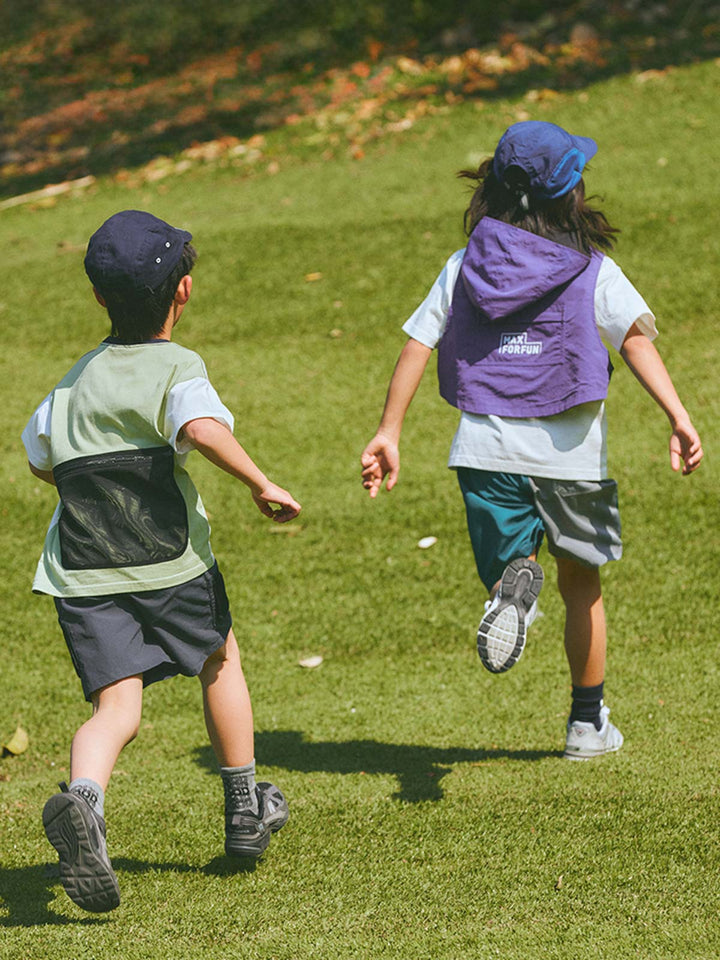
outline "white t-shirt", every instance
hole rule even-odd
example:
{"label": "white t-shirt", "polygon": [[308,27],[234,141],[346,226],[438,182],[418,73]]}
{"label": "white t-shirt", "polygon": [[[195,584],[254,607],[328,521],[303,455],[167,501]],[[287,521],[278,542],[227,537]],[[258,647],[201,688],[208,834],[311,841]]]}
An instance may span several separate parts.
{"label": "white t-shirt", "polygon": [[[578,405],[555,416],[524,419],[462,413],[451,447],[448,466],[452,468],[463,467],[566,480],[599,480],[607,477],[606,417],[604,400]],[[651,341],[657,336],[654,316],[642,297],[611,258],[604,256],[600,267],[595,292],[595,318],[600,336],[618,352],[634,322]],[[432,349],[436,347],[444,331],[455,285],[465,252],[464,248],[452,254],[423,302],[401,328],[410,337]]]}
{"label": "white t-shirt", "polygon": [[[223,403],[212,384],[206,378],[196,377],[174,385],[168,393],[164,434],[168,442],[181,457],[188,454],[193,448],[187,439],[178,440],[178,435],[183,426],[191,420],[205,417],[215,419],[234,431],[234,417]],[[52,392],[38,406],[22,433],[22,439],[29,461],[40,470],[52,470],[50,451],[50,440],[52,405]]]}

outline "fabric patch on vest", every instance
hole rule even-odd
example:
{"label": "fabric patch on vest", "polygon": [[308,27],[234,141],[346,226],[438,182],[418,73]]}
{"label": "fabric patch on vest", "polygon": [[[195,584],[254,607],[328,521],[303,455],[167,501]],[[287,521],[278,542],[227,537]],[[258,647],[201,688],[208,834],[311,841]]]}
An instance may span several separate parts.
{"label": "fabric patch on vest", "polygon": [[500,345],[498,351],[499,356],[539,356],[543,351],[543,345],[542,341],[529,339],[527,331],[520,333],[504,333],[500,335]]}
{"label": "fabric patch on vest", "polygon": [[54,473],[62,505],[58,526],[62,563],[67,570],[105,569],[160,563],[176,559],[184,553],[188,542],[188,522],[185,502],[174,478],[174,454],[172,448],[163,446],[149,449],[123,451],[77,458],[55,466]]}

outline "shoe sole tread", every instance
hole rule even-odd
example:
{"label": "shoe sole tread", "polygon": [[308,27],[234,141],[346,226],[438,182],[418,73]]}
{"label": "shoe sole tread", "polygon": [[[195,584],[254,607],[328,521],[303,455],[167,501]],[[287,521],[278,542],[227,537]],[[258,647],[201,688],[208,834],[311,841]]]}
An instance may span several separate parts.
{"label": "shoe sole tread", "polygon": [[[478,653],[484,667],[493,673],[504,673],[517,663],[524,649],[527,634],[525,621],[527,613],[537,599],[542,588],[544,577],[542,569],[535,561],[520,559],[511,562],[504,570],[499,589],[500,595],[498,605],[483,617],[478,629],[477,640]],[[500,661],[497,653],[504,658]]]}
{"label": "shoe sole tread", "polygon": [[91,839],[88,824],[79,805],[83,801],[63,792],[52,797],[46,803],[43,813],[43,822],[46,834],[59,856],[60,878],[66,893],[80,907],[90,912],[107,912],[116,908],[120,902],[119,886],[115,875],[109,863],[95,849]]}

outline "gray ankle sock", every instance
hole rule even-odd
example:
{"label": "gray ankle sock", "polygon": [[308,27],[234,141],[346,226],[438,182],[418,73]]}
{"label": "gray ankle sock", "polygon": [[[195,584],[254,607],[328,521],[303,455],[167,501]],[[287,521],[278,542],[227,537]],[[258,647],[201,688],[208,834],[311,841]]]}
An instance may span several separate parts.
{"label": "gray ankle sock", "polygon": [[240,767],[221,767],[220,769],[225,795],[225,807],[226,813],[233,813],[243,810],[250,810],[254,813],[258,814],[258,804],[255,786],[255,761],[253,760],[249,763]]}
{"label": "gray ankle sock", "polygon": [[69,785],[69,792],[76,793],[83,797],[99,816],[104,817],[104,792],[101,786],[93,780],[88,778],[74,778]]}

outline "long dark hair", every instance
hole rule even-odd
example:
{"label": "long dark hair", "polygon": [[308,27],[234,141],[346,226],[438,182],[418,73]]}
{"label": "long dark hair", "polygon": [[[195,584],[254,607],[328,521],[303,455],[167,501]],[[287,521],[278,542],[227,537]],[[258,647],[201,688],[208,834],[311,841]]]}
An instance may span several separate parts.
{"label": "long dark hair", "polygon": [[492,169],[492,159],[487,159],[475,170],[462,170],[456,176],[475,182],[476,187],[464,216],[465,232],[469,235],[482,218],[486,216],[511,224],[543,237],[573,246],[589,254],[594,249],[611,250],[620,230],[609,223],[604,213],[587,205],[582,177],[574,188],[561,197],[550,200],[535,198],[530,191],[527,174],[520,167],[510,167],[505,173],[505,183],[499,182]]}

